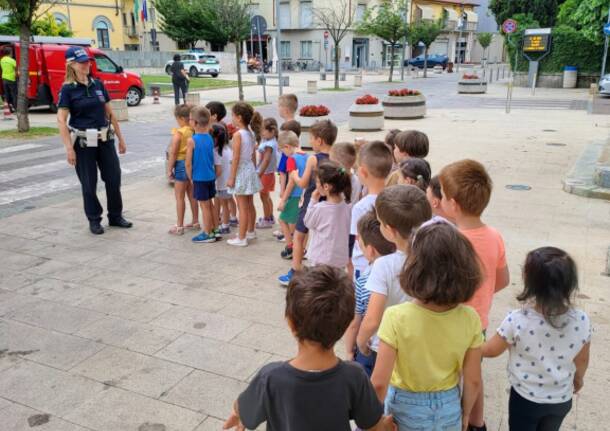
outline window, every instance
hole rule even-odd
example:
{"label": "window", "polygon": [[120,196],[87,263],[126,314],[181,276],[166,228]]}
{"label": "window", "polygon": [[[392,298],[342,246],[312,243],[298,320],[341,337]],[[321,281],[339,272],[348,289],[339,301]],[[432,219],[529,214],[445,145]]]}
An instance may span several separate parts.
{"label": "window", "polygon": [[110,49],[109,35],[108,26],[105,22],[99,21],[96,25],[96,30],[98,46],[99,48]]}
{"label": "window", "polygon": [[313,24],[313,20],[312,1],[301,1],[300,6],[300,28],[310,28]]}
{"label": "window", "polygon": [[122,18],[123,26],[126,27],[127,27],[128,23],[127,25],[127,17],[126,13],[122,13]]}
{"label": "window", "polygon": [[58,25],[65,24],[67,25],[68,24],[68,20],[67,16],[61,13],[57,12],[55,12],[54,14],[53,12],[53,17]]}
{"label": "window", "polygon": [[281,3],[280,6],[280,18],[279,23],[281,28],[291,28],[291,20],[290,7],[290,3]]}
{"label": "window", "polygon": [[115,63],[106,56],[97,54],[95,56],[95,60],[97,69],[101,72],[110,73],[117,73],[117,67]]}
{"label": "window", "polygon": [[279,54],[281,59],[290,58],[291,58],[291,46],[290,41],[280,41],[280,52]]}
{"label": "window", "polygon": [[312,52],[312,48],[313,42],[311,41],[302,41],[300,42],[301,46],[301,53],[300,58],[308,59],[313,58]]}
{"label": "window", "polygon": [[260,5],[257,3],[252,3],[248,5],[248,9],[251,16],[260,15]]}
{"label": "window", "polygon": [[354,18],[356,22],[362,21],[363,18],[366,10],[366,5],[364,4],[358,4],[356,7],[355,14]]}

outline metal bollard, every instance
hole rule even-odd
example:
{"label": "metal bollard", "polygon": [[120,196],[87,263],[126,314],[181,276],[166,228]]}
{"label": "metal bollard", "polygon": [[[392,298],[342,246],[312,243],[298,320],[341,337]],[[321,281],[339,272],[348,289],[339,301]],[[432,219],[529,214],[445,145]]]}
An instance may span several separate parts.
{"label": "metal bollard", "polygon": [[496,81],[499,81],[500,77],[500,66],[498,66],[496,70]]}
{"label": "metal bollard", "polygon": [[493,81],[493,68],[490,68],[489,73],[489,83],[491,84]]}

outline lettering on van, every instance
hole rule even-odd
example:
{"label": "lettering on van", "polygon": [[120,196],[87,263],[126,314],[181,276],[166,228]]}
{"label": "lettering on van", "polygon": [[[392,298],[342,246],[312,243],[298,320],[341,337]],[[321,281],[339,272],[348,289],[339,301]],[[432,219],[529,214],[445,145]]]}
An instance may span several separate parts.
{"label": "lettering on van", "polygon": [[114,81],[107,80],[103,81],[105,85],[106,84],[119,84],[122,82],[118,81]]}

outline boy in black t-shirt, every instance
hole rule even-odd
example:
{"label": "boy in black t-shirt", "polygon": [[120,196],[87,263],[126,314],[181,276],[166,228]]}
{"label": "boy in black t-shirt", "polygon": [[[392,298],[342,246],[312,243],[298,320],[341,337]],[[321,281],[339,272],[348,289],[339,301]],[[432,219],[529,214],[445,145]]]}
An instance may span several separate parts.
{"label": "boy in black t-shirt", "polygon": [[370,430],[395,430],[391,416],[383,416],[383,405],[378,401],[373,387],[363,369],[357,363],[341,361],[335,354],[333,347],[342,336],[353,318],[355,306],[354,291],[351,281],[344,271],[325,265],[315,267],[296,272],[288,287],[286,298],[286,319],[293,334],[298,339],[298,353],[291,361],[271,363],[262,368],[235,403],[233,412],[222,429],[255,429],[265,421],[269,431],[291,430],[296,431],[350,431],[350,420],[354,420],[358,428]]}

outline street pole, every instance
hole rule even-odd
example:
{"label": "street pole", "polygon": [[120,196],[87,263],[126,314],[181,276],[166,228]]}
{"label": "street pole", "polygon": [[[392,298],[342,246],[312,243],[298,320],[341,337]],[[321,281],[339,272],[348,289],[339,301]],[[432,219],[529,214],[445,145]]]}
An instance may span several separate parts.
{"label": "street pole", "polygon": [[[401,68],[401,72],[400,77],[401,81],[405,81],[404,80],[405,65],[404,65],[406,57],[406,44],[407,40],[406,35],[402,38],[402,51]],[[408,11],[406,8],[408,8],[408,2],[405,2],[405,7],[406,7],[404,11],[405,13],[405,23],[408,24],[409,18]]]}
{"label": "street pole", "polygon": [[278,54],[278,63],[277,67],[278,75],[279,95],[281,96],[283,93],[282,69],[281,46],[281,40],[280,35],[281,31],[280,20],[280,0],[275,0],[276,22],[276,39]]}
{"label": "street pole", "polygon": [[[608,35],[605,35],[605,40],[604,53],[601,72],[600,79],[601,80],[605,74],[605,70],[606,66],[608,49],[609,39]],[[609,7],[608,18],[607,23],[610,24],[610,9]]]}
{"label": "street pole", "polygon": [[266,84],[265,80],[264,65],[264,59],[262,49],[261,33],[259,24],[257,27],[258,43],[260,55],[260,70],[262,79],[263,87],[263,95],[265,104],[267,103]]}
{"label": "street pole", "polygon": [[66,0],[66,4],[68,21],[68,26],[70,30],[71,32],[72,30],[71,14],[70,9],[70,0]]}

